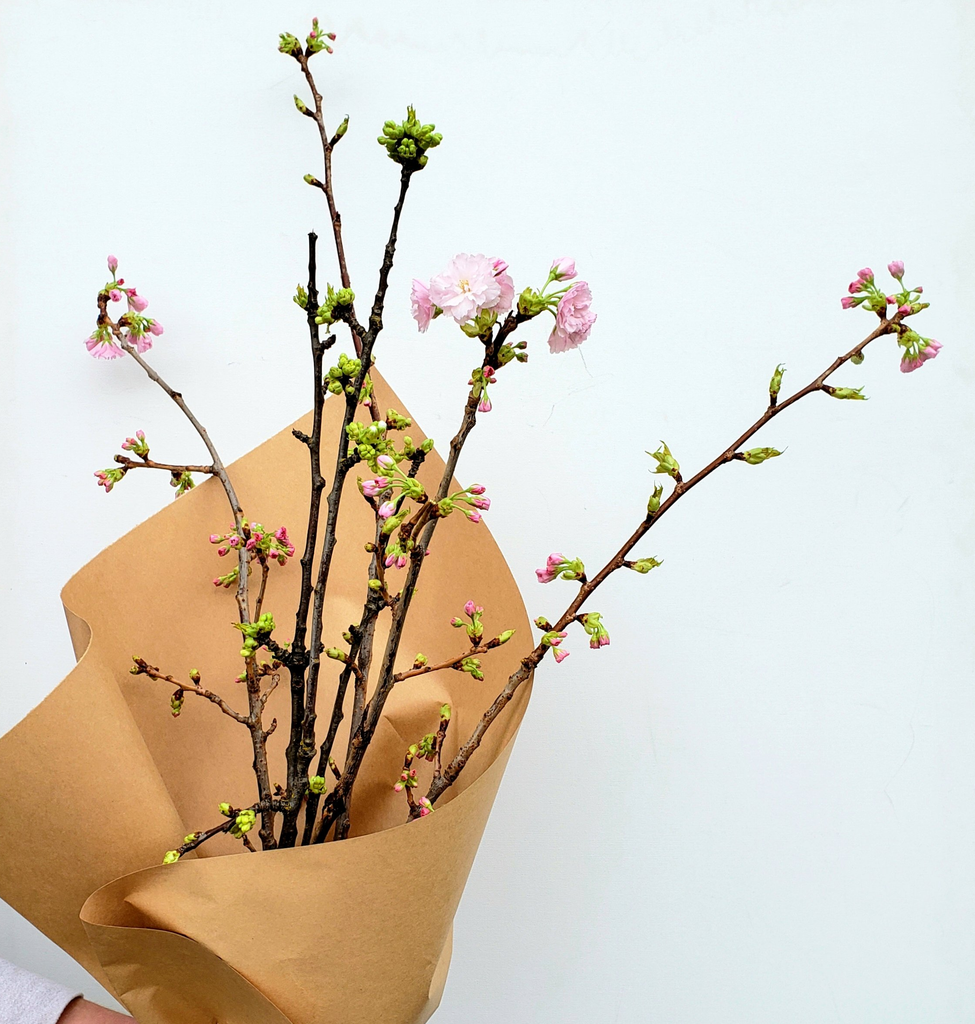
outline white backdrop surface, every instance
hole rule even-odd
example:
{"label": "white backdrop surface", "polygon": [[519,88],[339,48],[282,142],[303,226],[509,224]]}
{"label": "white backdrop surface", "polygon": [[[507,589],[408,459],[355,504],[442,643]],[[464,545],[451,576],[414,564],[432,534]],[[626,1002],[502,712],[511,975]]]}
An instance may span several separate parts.
{"label": "white backdrop surface", "polygon": [[[532,362],[502,375],[493,412],[469,443],[459,475],[486,483],[495,502],[488,518],[535,615],[555,613],[570,584],[539,588],[532,572],[555,549],[600,565],[638,521],[651,483],[645,451],[664,437],[688,471],[704,465],[760,413],[774,364],[787,363],[786,392],[804,384],[869,330],[869,317],[838,302],[856,269],[901,257],[934,306],[920,318],[945,349],[935,363],[905,377],[889,340],[837,380],[867,388],[866,404],[811,396],[758,436],[788,452],[762,467],[727,466],[680,504],[639,552],[666,560],[651,576],[616,579],[597,597],[614,642],[596,654],[573,635],[570,660],[544,666],[459,914],[453,965],[438,1021],[586,1024],[953,1024],[975,1020],[975,698],[973,684],[973,354],[970,318],[975,172],[972,8],[964,0],[555,2],[336,0],[315,10],[300,3],[8,0],[0,8],[3,423],[2,733],[54,687],[73,662],[57,594],[68,575],[171,498],[163,480],[132,476],[107,497],[91,478],[137,426],[165,451],[198,453],[187,425],[128,359],[100,365],[84,349],[109,251],[167,328],[152,354],[162,373],[184,391],[229,459],[244,453],[306,410],[305,332],[290,296],[303,271],[306,230],[327,228],[321,196],[300,180],[319,166],[312,126],[293,111],[298,67],[274,50],[280,30],[304,35],[312,13],[339,34],[335,56],[316,58],[332,124],[352,115],[334,166],[355,288],[371,290],[397,179],[374,138],[411,101],[446,137],[408,197],[379,365],[427,431],[445,445],[458,418],[475,345],[441,321],[419,336],[409,316],[409,278],[436,274],[456,251],[496,253],[509,261],[518,287],[542,281],[552,256],[574,254],[593,291],[598,324],[582,351],[549,357],[542,324],[528,325]],[[7,907],[0,906],[0,955],[97,995],[86,975]],[[249,389],[255,399],[242,416],[234,397]]]}

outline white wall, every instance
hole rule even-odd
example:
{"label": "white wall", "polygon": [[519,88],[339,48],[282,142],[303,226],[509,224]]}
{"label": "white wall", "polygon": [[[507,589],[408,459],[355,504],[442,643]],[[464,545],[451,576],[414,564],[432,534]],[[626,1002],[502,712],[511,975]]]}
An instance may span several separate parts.
{"label": "white wall", "polygon": [[[340,34],[335,56],[316,59],[332,119],[352,114],[335,166],[355,283],[364,294],[373,280],[397,177],[373,137],[410,102],[446,136],[409,198],[380,364],[428,432],[445,442],[459,414],[473,346],[443,323],[419,337],[408,315],[408,278],[435,274],[455,251],[492,252],[509,260],[519,287],[542,279],[552,256],[573,253],[592,286],[600,321],[582,352],[549,358],[542,324],[529,327],[534,356],[496,388],[495,413],[471,441],[461,473],[491,486],[490,526],[510,558],[533,615],[558,611],[531,571],[555,548],[601,563],[638,519],[651,482],[645,450],[664,437],[688,470],[702,466],[759,414],[773,365],[788,363],[787,388],[802,385],[867,331],[870,317],[838,306],[857,268],[902,257],[934,305],[921,319],[945,347],[937,362],[904,377],[888,341],[838,382],[866,386],[867,404],[808,398],[759,437],[789,451],[765,467],[728,466],[664,519],[645,552],[666,559],[661,570],[612,582],[596,601],[612,630],[613,646],[591,655],[577,637],[563,666],[545,665],[458,918],[454,964],[438,1021],[616,1024],[822,1024],[950,1024],[975,1019],[975,690],[972,685],[973,537],[971,282],[974,168],[971,7],[962,0],[569,2],[332,0],[317,12]],[[155,361],[194,400],[229,458],[245,452],[305,410],[303,327],[289,297],[302,272],[305,231],[326,226],[321,197],[300,180],[318,161],[312,129],[292,108],[298,69],[274,49],[278,31],[304,32],[313,10],[299,3],[7,0],[0,14],[4,70],[2,167],[4,367],[4,672],[0,732],[14,724],[72,664],[57,592],[70,573],[171,497],[162,482],[132,478],[106,498],[91,478],[137,425],[175,449],[192,438],[167,401],[125,361],[100,366],[84,350],[106,252],[115,252],[166,328]],[[69,982],[83,973],[8,909],[0,908],[0,954]],[[243,418],[233,397],[273,365],[287,372]]]}

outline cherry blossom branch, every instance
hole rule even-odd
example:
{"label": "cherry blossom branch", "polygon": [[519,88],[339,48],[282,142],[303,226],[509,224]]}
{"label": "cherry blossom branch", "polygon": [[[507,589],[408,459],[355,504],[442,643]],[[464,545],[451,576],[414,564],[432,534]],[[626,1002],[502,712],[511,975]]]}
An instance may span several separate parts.
{"label": "cherry blossom branch", "polygon": [[[164,681],[173,686],[175,691],[180,694],[191,693],[207,700],[219,707],[223,713],[239,723],[248,725],[248,718],[235,710],[219,695],[201,686],[196,682],[184,683],[170,674],[162,673],[157,667],[150,665],[142,658],[134,657],[131,671],[132,675],[145,675],[155,680]],[[174,715],[179,713],[174,708]],[[197,673],[196,679],[200,678]]]}
{"label": "cherry blossom branch", "polygon": [[114,461],[124,467],[126,471],[143,468],[165,471],[173,474],[192,473],[197,473],[205,475],[218,475],[215,466],[209,465],[167,464],[148,459],[134,459],[117,453],[114,457]]}
{"label": "cherry blossom branch", "polygon": [[[855,357],[859,357],[871,342],[884,335],[895,332],[903,316],[899,313],[888,320],[883,314],[876,329],[844,355],[837,357],[830,366],[805,387],[782,402],[777,402],[777,395],[771,395],[768,407],[758,419],[718,456],[689,480],[684,481],[676,473],[674,490],[655,512],[650,512],[617,552],[596,575],[583,583],[577,594],[551,630],[561,631],[578,617],[582,605],[611,574],[626,566],[628,555],[659,519],[687,493],[721,466],[738,459],[740,447],[776,416],[807,395],[823,390],[826,380],[840,367]],[[550,648],[540,642],[509,678],[505,686],[479,721],[472,734],[440,776],[434,778],[427,795],[432,805],[455,782],[478,747],[488,729],[508,704],[517,690],[531,675]]]}
{"label": "cherry blossom branch", "polygon": [[[107,312],[108,294],[102,290],[97,297],[99,312],[98,325],[108,325],[121,348],[137,362],[150,379],[168,395],[186,416],[204,443],[212,460],[213,474],[220,480],[232,509],[236,529],[239,535],[244,535],[245,525],[242,507],[225,466],[207,431],[187,405],[181,393],[172,388],[129,342],[121,328],[125,315],[116,324]],[[271,787],[265,740],[270,733],[265,731],[260,720],[260,687],[254,671],[254,658],[248,658],[245,662],[249,711],[248,722],[254,754],[253,766],[257,782],[259,798],[267,807],[271,798]],[[239,621],[243,626],[252,623],[248,593],[249,555],[245,545],[240,545],[238,552],[238,573],[236,595]],[[262,812],[261,839],[265,849],[276,846],[273,809]]]}
{"label": "cherry blossom branch", "polygon": [[490,651],[502,645],[503,641],[496,637],[485,643],[474,646],[464,653],[437,665],[426,665],[415,667],[410,670],[395,674],[393,678],[394,684],[408,679],[433,672],[451,669],[459,670],[463,662],[467,659]]}
{"label": "cherry blossom branch", "polygon": [[[460,426],[451,443],[441,480],[433,500],[421,508],[421,513],[432,516],[422,527],[421,536],[411,552],[406,578],[392,613],[392,621],[385,649],[376,690],[366,706],[361,724],[350,738],[348,753],[341,780],[331,793],[322,817],[315,827],[312,842],[324,842],[333,824],[345,814],[362,761],[380,720],[385,703],[395,683],[393,668],[425,555],[430,545],[438,520],[430,511],[449,494],[459,458],[467,439],[476,424],[479,396],[477,388],[473,388],[468,397]],[[487,339],[482,367],[498,368],[498,356],[501,346],[521,323],[532,318],[527,314],[512,311],[507,316],[495,334]],[[336,838],[344,838],[348,825],[341,832],[336,831]]]}

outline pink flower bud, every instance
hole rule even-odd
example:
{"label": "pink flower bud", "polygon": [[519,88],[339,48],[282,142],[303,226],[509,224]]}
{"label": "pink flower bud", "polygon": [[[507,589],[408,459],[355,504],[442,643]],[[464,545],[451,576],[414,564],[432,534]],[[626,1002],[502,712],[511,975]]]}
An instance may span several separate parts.
{"label": "pink flower bud", "polygon": [[405,785],[401,782],[397,782],[393,787],[394,791],[398,793],[403,791]]}
{"label": "pink flower bud", "polygon": [[912,289],[918,294],[922,294],[923,292],[923,287],[919,285]]}
{"label": "pink flower bud", "polygon": [[856,294],[863,291],[862,283],[858,280],[850,283],[848,287],[848,291],[851,295]]}
{"label": "pink flower bud", "polygon": [[118,267],[118,259],[113,255],[109,255],[107,258],[107,263],[109,271],[114,275]]}
{"label": "pink flower bud", "polygon": [[888,263],[888,271],[895,279],[900,280],[904,274],[905,266],[903,261],[896,260]]}
{"label": "pink flower bud", "polygon": [[209,543],[214,544],[222,542],[224,538],[220,535],[214,534],[209,535]]}
{"label": "pink flower bud", "polygon": [[149,328],[150,333],[155,336],[161,336],[164,332],[163,326],[158,321],[154,319],[150,321]]}
{"label": "pink flower bud", "polygon": [[488,498],[476,498],[472,500],[471,504],[480,509],[485,510],[490,510],[491,500]]}
{"label": "pink flower bud", "polygon": [[395,461],[391,456],[383,454],[377,458],[377,464],[384,469],[389,469],[395,467]]}
{"label": "pink flower bud", "polygon": [[874,274],[871,268],[864,268],[858,271],[858,278],[865,282],[873,282]]}
{"label": "pink flower bud", "polygon": [[567,257],[561,257],[554,260],[550,269],[550,273],[554,274],[556,280],[569,280],[576,277],[577,273],[574,259]]}
{"label": "pink flower bud", "polygon": [[492,404],[486,390],[482,392],[482,396],[477,409],[478,412],[485,413],[490,412],[492,408]]}
{"label": "pink flower bud", "polygon": [[229,552],[229,548],[225,546],[221,546],[217,552],[220,557],[224,556]]}
{"label": "pink flower bud", "polygon": [[901,360],[900,367],[901,372],[907,373],[912,372],[923,365],[924,360],[919,357],[917,358],[913,358],[906,356]]}
{"label": "pink flower bud", "polygon": [[843,309],[847,309],[854,308],[858,304],[855,299],[851,296],[846,296],[841,299],[841,305]]}
{"label": "pink flower bud", "polygon": [[245,545],[247,551],[251,551],[255,548],[257,543],[253,537],[248,539]]}
{"label": "pink flower bud", "polygon": [[484,485],[476,484],[468,488],[469,493],[473,494],[478,495],[484,494],[486,489]]}
{"label": "pink flower bud", "polygon": [[123,298],[122,292],[118,289],[114,288],[109,291],[109,297],[112,302],[121,302]]}
{"label": "pink flower bud", "polygon": [[482,516],[477,512],[474,511],[466,513],[466,514],[469,521],[476,524],[481,522]]}
{"label": "pink flower bud", "polygon": [[474,615],[476,607],[472,599],[466,602],[464,608],[465,614],[469,616],[469,617]]}
{"label": "pink flower bud", "polygon": [[926,361],[935,358],[943,347],[942,343],[939,342],[934,339],[930,339],[925,348],[921,350],[919,354],[922,361]]}
{"label": "pink flower bud", "polygon": [[556,648],[553,648],[553,654],[557,663],[561,663],[563,660],[569,656],[570,652]]}
{"label": "pink flower bud", "polygon": [[379,517],[385,520],[394,514],[396,510],[396,506],[394,502],[389,501],[382,504],[379,509],[378,512]]}
{"label": "pink flower bud", "polygon": [[129,307],[137,312],[142,312],[148,307],[148,300],[137,294],[135,287],[128,289],[128,303]]}
{"label": "pink flower bud", "polygon": [[239,536],[234,535],[229,538],[228,544],[229,543],[231,547],[236,548],[240,546],[241,540]]}
{"label": "pink flower bud", "polygon": [[897,310],[897,314],[907,315],[912,313],[912,306],[909,304],[904,304],[899,306]]}

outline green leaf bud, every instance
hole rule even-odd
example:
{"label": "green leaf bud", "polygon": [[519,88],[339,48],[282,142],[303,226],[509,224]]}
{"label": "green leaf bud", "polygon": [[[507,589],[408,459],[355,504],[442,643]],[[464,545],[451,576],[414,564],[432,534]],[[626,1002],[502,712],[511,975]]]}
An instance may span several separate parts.
{"label": "green leaf bud", "polygon": [[164,856],[162,863],[166,865],[172,864],[176,862],[180,859],[180,853],[176,850],[169,850]]}
{"label": "green leaf bud", "polygon": [[771,447],[763,447],[761,448],[755,448],[741,453],[742,460],[751,465],[758,465],[771,458],[777,457],[783,453]]}

